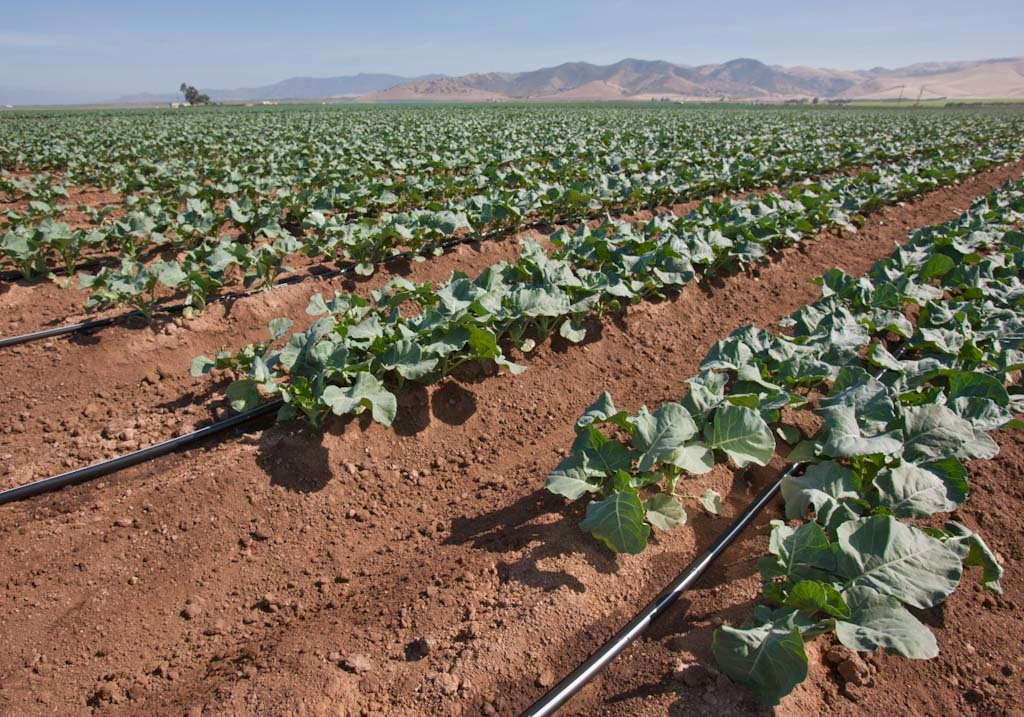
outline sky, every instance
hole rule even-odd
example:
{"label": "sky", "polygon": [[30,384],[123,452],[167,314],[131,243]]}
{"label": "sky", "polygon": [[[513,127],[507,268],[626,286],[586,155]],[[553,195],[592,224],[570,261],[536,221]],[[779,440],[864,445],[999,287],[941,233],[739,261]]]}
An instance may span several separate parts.
{"label": "sky", "polygon": [[945,0],[784,1],[676,2],[669,0],[539,0],[421,2],[393,0],[387,2],[227,0],[178,0],[171,2],[104,0],[80,2],[38,0],[34,2],[4,2],[0,15],[0,88],[16,88],[72,101],[101,100],[138,92],[174,93],[182,81],[207,89],[266,85],[293,76],[325,77],[375,71],[410,76],[432,73],[456,75],[474,72],[531,70],[575,60],[607,65],[629,56],[695,65],[749,56],[773,64],[862,69],[877,66],[895,67],[922,61],[981,59],[1024,54],[1024,1],[990,0],[976,3]]}

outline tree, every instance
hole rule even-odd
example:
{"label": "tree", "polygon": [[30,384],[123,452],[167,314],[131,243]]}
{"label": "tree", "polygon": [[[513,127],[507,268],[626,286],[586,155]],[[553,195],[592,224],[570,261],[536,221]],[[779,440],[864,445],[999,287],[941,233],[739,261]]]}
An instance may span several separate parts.
{"label": "tree", "polygon": [[200,93],[195,87],[183,82],[180,86],[179,91],[183,93],[186,102],[191,105],[203,104],[207,104],[210,100],[209,96],[204,93]]}

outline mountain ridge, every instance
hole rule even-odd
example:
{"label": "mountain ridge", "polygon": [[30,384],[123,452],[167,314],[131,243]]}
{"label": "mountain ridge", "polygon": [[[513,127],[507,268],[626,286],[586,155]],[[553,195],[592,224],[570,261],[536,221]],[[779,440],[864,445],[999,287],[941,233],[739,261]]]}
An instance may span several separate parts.
{"label": "mountain ridge", "polygon": [[804,66],[792,67],[769,65],[753,58],[738,58],[723,63],[694,66],[676,64],[665,61],[628,58],[606,66],[577,61],[520,73],[477,73],[434,80],[413,80],[360,98],[373,101],[478,99],[483,100],[540,100],[687,99],[715,99],[781,101],[788,99],[817,97],[823,99],[929,99],[1024,98],[1024,56],[984,60],[919,63],[901,68],[846,71]]}
{"label": "mountain ridge", "polygon": [[[839,70],[808,66],[770,65],[745,56],[717,64],[689,65],[630,57],[605,66],[579,61],[521,72],[480,72],[457,76],[430,74],[412,77],[383,73],[362,73],[329,77],[296,76],[263,86],[223,89],[200,88],[216,102],[353,100],[378,101],[540,101],[673,99],[678,100],[739,100],[775,102],[816,97],[826,100],[877,99],[1024,99],[1024,55],[980,60],[921,62],[898,68],[875,67],[865,70]],[[182,100],[180,93],[135,93],[98,102],[77,90],[62,93],[0,86],[0,104],[164,104]]]}

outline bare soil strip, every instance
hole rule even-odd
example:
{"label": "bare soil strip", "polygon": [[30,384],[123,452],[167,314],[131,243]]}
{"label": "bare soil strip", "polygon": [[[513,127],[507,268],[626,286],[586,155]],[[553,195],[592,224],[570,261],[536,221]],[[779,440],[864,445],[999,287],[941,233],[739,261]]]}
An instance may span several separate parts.
{"label": "bare soil strip", "polygon": [[[819,294],[809,280],[835,265],[859,275],[915,227],[955,218],[971,201],[1024,170],[1019,162],[906,205],[881,210],[858,235],[821,236],[744,276],[688,286],[675,300],[638,305],[621,318],[607,318],[586,346],[543,345],[523,361],[530,369],[517,378],[480,372],[400,395],[399,419],[392,430],[362,421],[334,421],[323,434],[297,426],[276,426],[131,469],[105,480],[0,509],[0,553],[3,557],[0,622],[0,715],[65,714],[509,714],[525,707],[622,625],[725,526],[689,504],[690,523],[658,538],[644,556],[615,558],[575,527],[582,516],[542,490],[543,479],[572,440],[572,420],[605,387],[626,410],[674,399],[712,343],[747,322],[768,326]],[[206,417],[207,382],[187,378],[187,362],[197,353],[255,338],[270,317],[299,314],[312,287],[308,284],[223,308],[182,327],[115,328],[91,338],[22,348],[7,359],[0,409],[0,485],[7,487],[159,437]],[[717,620],[744,617],[758,589],[755,560],[764,548],[767,514],[715,567],[697,592],[567,708],[577,714],[761,713],[753,698],[712,674],[708,639]],[[968,585],[928,621],[939,626],[945,661],[966,671],[954,688],[979,713],[1012,713],[1020,686],[1020,582],[1012,577],[983,632],[959,631],[957,601],[976,599]],[[942,685],[907,679],[921,665],[881,657],[862,706],[836,694],[836,678],[816,661],[812,680],[782,706],[791,712],[927,711],[944,699]],[[1020,492],[985,496],[982,478],[963,515],[1009,560],[1020,556]],[[732,471],[723,466],[682,488],[720,490],[734,516],[782,464],[779,460],[766,470]],[[408,267],[412,280],[443,279],[453,267],[470,272],[513,254],[516,247],[504,242],[457,249],[450,257]],[[1023,467],[1019,447],[977,471],[1003,481]],[[1008,687],[983,688],[1004,666],[1009,665]]]}

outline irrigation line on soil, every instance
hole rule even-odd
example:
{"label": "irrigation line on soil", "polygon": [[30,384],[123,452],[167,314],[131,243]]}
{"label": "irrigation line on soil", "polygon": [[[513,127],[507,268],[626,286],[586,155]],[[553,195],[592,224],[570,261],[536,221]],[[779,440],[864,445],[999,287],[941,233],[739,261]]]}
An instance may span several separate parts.
{"label": "irrigation line on soil", "polygon": [[698,580],[711,565],[778,494],[783,479],[793,474],[801,464],[790,464],[784,472],[755,498],[741,515],[718,537],[716,541],[632,620],[575,670],[530,707],[522,713],[522,717],[542,717],[553,714],[633,642],[688,589]]}
{"label": "irrigation line on soil", "polygon": [[[763,491],[716,541],[706,552],[696,559],[643,610],[582,664],[524,712],[520,717],[541,717],[554,714],[560,707],[580,690],[634,641],[687,590],[691,587],[778,493],[784,479],[793,475],[804,464],[800,462],[789,463],[785,470]],[[897,360],[905,354],[902,346],[894,355]],[[884,367],[875,374],[876,379],[880,378],[885,372]]]}
{"label": "irrigation line on soil", "polygon": [[0,505],[85,482],[108,474],[161,456],[197,442],[207,437],[220,433],[262,417],[280,408],[284,401],[279,399],[267,403],[249,411],[234,416],[181,436],[107,460],[0,492]]}

